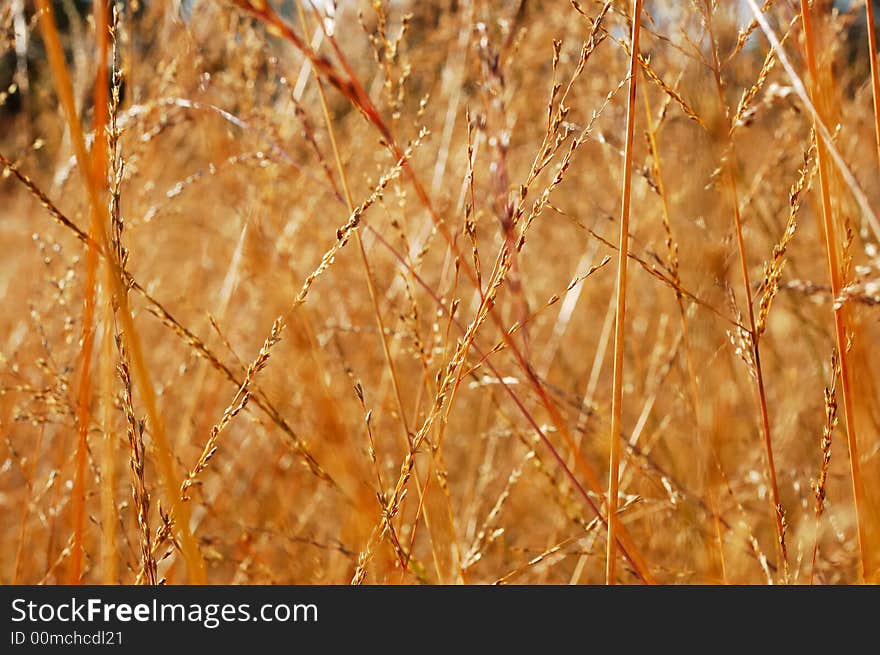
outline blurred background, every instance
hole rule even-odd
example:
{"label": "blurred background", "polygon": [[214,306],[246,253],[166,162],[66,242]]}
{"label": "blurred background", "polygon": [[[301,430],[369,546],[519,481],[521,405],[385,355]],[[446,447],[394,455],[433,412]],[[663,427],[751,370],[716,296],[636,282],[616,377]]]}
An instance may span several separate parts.
{"label": "blurred background", "polygon": [[[132,363],[132,403],[115,367],[126,360],[115,342],[133,338],[100,257],[89,285],[88,248],[52,212],[88,233],[93,207],[33,2],[1,0],[0,13],[0,151],[8,163],[0,187],[0,507],[0,582],[128,583],[147,580],[186,583],[200,565],[211,583],[604,583],[617,252],[626,131],[630,3],[491,0],[247,4],[211,0],[118,2],[114,44],[101,56],[93,3],[71,0],[52,3],[77,114],[92,154],[108,88],[115,88],[118,153],[97,166],[100,204],[123,225],[131,321],[143,350],[143,369]],[[831,163],[827,181],[844,295],[831,294],[812,118],[745,2],[645,2],[637,83],[622,411],[619,582],[710,583],[853,583],[876,574],[880,539],[880,446],[876,358],[878,286],[877,236],[858,196],[878,208],[878,154],[864,3],[812,3],[820,80],[808,77],[799,3],[779,0],[763,6],[795,72],[821,97],[822,115],[850,177]],[[833,369],[835,300],[844,309],[853,414],[864,494],[856,517],[841,384]],[[280,316],[285,326],[259,370],[248,372]],[[781,511],[775,510],[764,431],[769,429]],[[84,318],[93,313],[92,354],[83,358]],[[741,255],[759,328],[750,326]],[[135,445],[141,418],[145,451],[139,472]],[[742,219],[743,255],[736,235],[735,207]],[[156,394],[156,416],[150,415],[147,386]]]}

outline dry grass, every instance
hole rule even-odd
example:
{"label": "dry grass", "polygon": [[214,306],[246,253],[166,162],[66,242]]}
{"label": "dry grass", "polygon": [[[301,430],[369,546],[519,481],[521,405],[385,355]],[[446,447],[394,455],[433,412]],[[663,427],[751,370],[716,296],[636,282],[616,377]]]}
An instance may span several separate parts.
{"label": "dry grass", "polygon": [[754,2],[387,0],[311,4],[260,0],[99,3],[81,15],[73,3],[0,4],[0,227],[5,255],[0,267],[0,437],[0,583],[848,583],[880,581],[880,401],[875,371],[880,283],[879,95],[872,10],[862,2]]}

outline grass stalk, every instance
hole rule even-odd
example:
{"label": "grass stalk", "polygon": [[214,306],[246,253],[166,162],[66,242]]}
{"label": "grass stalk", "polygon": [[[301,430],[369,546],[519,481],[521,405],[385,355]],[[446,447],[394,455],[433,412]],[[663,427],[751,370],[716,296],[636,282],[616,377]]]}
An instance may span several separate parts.
{"label": "grass stalk", "polygon": [[[165,492],[175,510],[181,545],[192,582],[198,584],[207,581],[204,563],[189,526],[189,508],[177,500],[177,486],[175,482],[174,462],[164,425],[158,410],[155,392],[143,354],[143,349],[135,327],[128,302],[127,290],[122,280],[121,271],[113,265],[105,267],[107,284],[118,304],[118,317],[124,341],[131,360],[132,375],[145,405]],[[71,81],[55,21],[52,6],[49,0],[37,0],[37,7],[40,12],[40,26],[57,92],[66,116],[76,160],[84,180],[91,208],[92,226],[102,250],[107,253],[111,252],[107,230],[109,222],[108,209],[101,200],[101,183],[95,179],[81,124],[76,109]]]}
{"label": "grass stalk", "polygon": [[[99,357],[100,371],[100,396],[102,411],[101,425],[103,440],[100,462],[101,482],[100,498],[101,512],[101,563],[102,579],[105,584],[112,584],[118,581],[116,554],[115,515],[115,500],[114,496],[115,478],[114,464],[115,444],[112,431],[113,387],[112,301],[105,284],[101,308],[102,350]],[[93,129],[95,137],[90,152],[94,180],[102,182],[107,179],[108,157],[108,141],[106,132],[109,124],[110,104],[109,92],[110,74],[108,62],[110,49],[110,9],[108,0],[97,0],[94,4],[95,34],[97,59],[93,108]],[[89,248],[88,255],[98,256],[94,248]],[[98,234],[91,234],[94,240]],[[105,262],[104,267],[110,266]]]}
{"label": "grass stalk", "polygon": [[704,9],[711,43],[713,75],[720,104],[727,123],[725,127],[729,137],[724,165],[734,216],[734,223],[739,261],[742,276],[747,314],[749,318],[748,329],[754,363],[754,368],[769,486],[770,490],[771,511],[775,522],[777,539],[775,549],[780,567],[784,570],[787,579],[787,550],[785,540],[784,514],[779,494],[766,390],[760,352],[759,337],[755,316],[752,290],[747,258],[743,226],[735,168],[736,150],[732,135],[730,111],[724,95],[724,84],[722,79],[721,64],[712,25],[712,14],[714,10],[709,0],[704,0]]}
{"label": "grass stalk", "polygon": [[616,557],[618,526],[617,514],[619,487],[622,409],[623,365],[625,343],[627,272],[628,265],[630,210],[636,93],[637,89],[639,41],[642,0],[633,0],[632,27],[625,140],[623,180],[621,186],[621,203],[618,262],[616,288],[616,305],[612,394],[612,404],[607,511],[606,583],[612,585],[616,583]]}
{"label": "grass stalk", "polygon": [[[866,574],[866,527],[862,520],[862,509],[866,500],[860,468],[860,458],[855,426],[853,391],[851,383],[847,338],[847,329],[844,306],[837,302],[843,286],[842,282],[836,229],[832,203],[828,163],[829,153],[824,135],[817,133],[817,157],[824,237],[832,296],[835,337],[839,361],[841,390],[851,471],[851,477],[859,553],[859,576],[863,580]],[[805,55],[811,84],[810,98],[822,120],[828,105],[828,97],[821,87],[815,47],[815,34],[812,15],[808,0],[800,0],[804,34]]]}

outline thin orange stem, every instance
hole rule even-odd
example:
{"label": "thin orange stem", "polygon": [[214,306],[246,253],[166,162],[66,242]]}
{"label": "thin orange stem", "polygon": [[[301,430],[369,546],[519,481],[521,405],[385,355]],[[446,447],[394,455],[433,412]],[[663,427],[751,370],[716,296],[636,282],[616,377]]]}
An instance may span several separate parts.
{"label": "thin orange stem", "polygon": [[752,291],[746,253],[742,217],[740,209],[735,167],[736,151],[730,126],[731,119],[729,109],[724,96],[724,86],[721,75],[721,63],[719,58],[712,26],[712,7],[709,0],[705,0],[706,21],[710,37],[713,60],[713,72],[720,104],[727,122],[725,130],[729,136],[728,151],[726,155],[725,167],[730,187],[731,200],[733,207],[736,238],[749,322],[749,333],[754,361],[754,368],[770,490],[771,509],[775,522],[777,536],[776,551],[778,560],[786,578],[788,574],[787,553],[785,538],[784,514],[779,494],[767,399],[760,352],[759,339],[754,312]]}
{"label": "thin orange stem", "polygon": [[616,306],[611,426],[607,512],[608,531],[606,561],[606,584],[613,585],[616,581],[617,513],[619,488],[620,440],[622,417],[622,387],[627,277],[631,190],[636,91],[637,87],[639,42],[642,0],[633,0],[632,34],[629,71],[626,134],[620,222],[619,249],[616,291]]}
{"label": "thin orange stem", "polygon": [[[81,370],[78,384],[76,413],[77,419],[77,446],[73,495],[73,538],[68,583],[77,584],[81,581],[84,554],[83,537],[85,514],[86,483],[85,479],[88,444],[88,432],[91,421],[91,363],[94,347],[97,270],[99,265],[98,252],[91,244],[87,250],[81,340]],[[98,184],[106,177],[106,139],[104,135],[108,117],[108,77],[107,56],[109,48],[108,9],[106,1],[97,1],[95,5],[95,17],[97,66],[94,95],[94,129],[95,137],[91,152],[92,181]],[[93,208],[90,233],[93,240],[97,238],[100,225]]]}
{"label": "thin orange stem", "polygon": [[[837,303],[842,287],[836,231],[831,198],[827,145],[822,135],[817,135],[817,158],[823,219],[824,235],[832,294],[835,335],[840,361],[840,373],[851,473],[859,551],[859,575],[863,580],[866,572],[866,541],[865,528],[860,511],[864,504],[864,491],[860,470],[860,460],[855,428],[855,421],[848,355],[844,307]],[[810,8],[807,0],[801,0],[801,9],[804,31],[805,52],[811,83],[811,100],[822,118],[823,109],[827,106],[819,84],[818,68],[815,50],[815,37]]]}
{"label": "thin orange stem", "polygon": [[[391,381],[402,429],[402,441],[405,451],[411,447],[411,437],[396,367],[392,356],[378,299],[378,294],[371,265],[368,258],[360,230],[355,230],[355,240],[358,248],[374,316],[376,322],[384,357]],[[356,209],[339,149],[322,79],[315,73],[319,97],[332,151],[341,182],[346,206],[350,214]],[[420,508],[422,505],[422,489],[418,471],[414,470]],[[297,11],[301,23],[306,26],[307,22],[301,1],[297,0]],[[430,538],[431,533],[429,517],[426,511],[425,520]],[[437,565],[437,554],[431,539],[431,545],[435,563]],[[401,575],[406,572],[408,562],[404,561],[401,567]],[[435,569],[442,583],[442,574],[438,564]],[[406,555],[407,561],[412,548],[412,540]],[[415,539],[415,530],[411,539]]]}

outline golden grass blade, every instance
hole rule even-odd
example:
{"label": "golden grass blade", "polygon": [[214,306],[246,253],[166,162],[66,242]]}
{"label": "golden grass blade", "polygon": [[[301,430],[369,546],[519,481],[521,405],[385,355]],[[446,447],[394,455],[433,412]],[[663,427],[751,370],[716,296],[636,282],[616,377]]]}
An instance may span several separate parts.
{"label": "golden grass blade", "polygon": [[616,583],[616,556],[618,525],[617,513],[619,490],[620,456],[620,435],[622,431],[622,405],[624,345],[626,318],[627,271],[629,248],[630,209],[636,93],[637,87],[639,42],[642,0],[633,0],[632,29],[625,138],[624,163],[618,248],[618,263],[616,289],[616,312],[615,325],[612,394],[612,414],[610,439],[609,476],[607,507],[607,524],[606,583],[612,585]]}
{"label": "golden grass blade", "polygon": [[[81,581],[83,561],[83,532],[85,519],[87,436],[91,421],[91,364],[96,326],[95,319],[97,292],[98,252],[93,246],[87,250],[82,330],[81,369],[77,399],[77,413],[78,435],[74,488],[73,519],[73,542],[69,570],[69,583],[77,584]],[[94,97],[94,130],[96,137],[91,151],[92,181],[97,184],[106,179],[106,141],[105,132],[108,114],[108,76],[109,26],[107,2],[98,0],[95,4],[96,56],[97,66]],[[101,227],[99,219],[93,206],[90,235],[95,240]],[[109,514],[105,506],[102,516]],[[107,544],[102,544],[103,551],[107,551]],[[105,494],[100,497],[105,501]]]}
{"label": "golden grass blade", "polygon": [[[863,511],[865,496],[861,474],[861,463],[856,432],[853,393],[849,358],[845,307],[836,302],[840,295],[842,286],[837,235],[833,210],[828,165],[829,150],[825,135],[820,135],[817,140],[817,155],[825,246],[832,293],[834,329],[840,368],[841,393],[843,401],[847,440],[850,458],[851,476],[859,552],[859,574],[862,579],[871,572],[866,570],[867,554],[865,515]],[[824,108],[828,106],[828,99],[821,85],[815,49],[815,37],[812,14],[808,0],[801,0],[801,12],[804,30],[805,52],[812,90],[811,97],[812,104],[817,108],[817,124],[821,119]]]}

